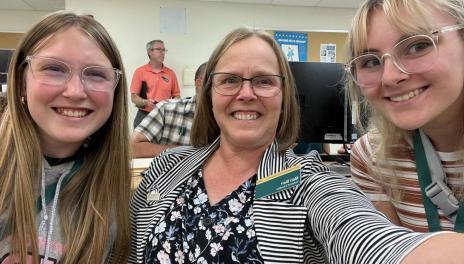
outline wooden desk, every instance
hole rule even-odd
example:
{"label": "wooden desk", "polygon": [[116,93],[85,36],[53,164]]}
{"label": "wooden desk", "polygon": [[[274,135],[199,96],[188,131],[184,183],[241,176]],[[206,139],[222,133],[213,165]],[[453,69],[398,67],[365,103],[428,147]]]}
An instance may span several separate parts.
{"label": "wooden desk", "polygon": [[330,170],[339,174],[346,177],[351,177],[351,170],[350,166],[346,165],[342,165],[338,163],[334,162],[324,162],[324,163]]}
{"label": "wooden desk", "polygon": [[131,173],[132,171],[131,178],[131,191],[135,191],[135,190],[140,183],[142,179],[141,173],[146,169],[148,168],[153,158],[135,158],[137,159],[132,159],[131,166]]}

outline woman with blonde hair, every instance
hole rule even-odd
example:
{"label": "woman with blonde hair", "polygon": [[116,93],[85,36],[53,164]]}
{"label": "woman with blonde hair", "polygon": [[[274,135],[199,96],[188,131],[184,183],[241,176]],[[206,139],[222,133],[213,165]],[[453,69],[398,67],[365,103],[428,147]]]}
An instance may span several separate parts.
{"label": "woman with blonde hair", "polygon": [[0,143],[0,263],[100,263],[110,261],[123,264],[127,259],[129,238],[128,207],[130,192],[126,79],[123,74],[124,70],[119,52],[107,31],[93,17],[66,12],[57,12],[44,17],[27,32],[13,55],[8,74],[8,106],[1,119],[0,132],[2,139]]}
{"label": "woman with blonde hair", "polygon": [[[392,225],[348,179],[330,172],[314,151],[304,156],[296,156],[290,149],[298,134],[299,114],[293,78],[284,54],[273,37],[262,31],[238,27],[227,35],[210,56],[205,74],[206,79],[200,95],[191,135],[192,146],[169,149],[155,158],[133,196],[131,207],[132,243],[129,263],[367,263],[423,263],[440,260],[451,263],[464,257],[460,246],[464,241],[464,236],[457,234],[429,234],[415,233],[405,228]],[[453,239],[458,244],[433,251],[428,250]]]}
{"label": "woman with blonde hair", "polygon": [[378,209],[384,213],[395,223],[417,231],[454,230],[464,232],[464,209],[462,205],[464,182],[464,35],[464,0],[371,0],[365,2],[355,16],[349,39],[351,60],[348,65],[352,78],[350,89],[352,100],[361,112],[370,116],[368,132],[353,145],[351,157],[351,164],[353,179],[375,204]]}

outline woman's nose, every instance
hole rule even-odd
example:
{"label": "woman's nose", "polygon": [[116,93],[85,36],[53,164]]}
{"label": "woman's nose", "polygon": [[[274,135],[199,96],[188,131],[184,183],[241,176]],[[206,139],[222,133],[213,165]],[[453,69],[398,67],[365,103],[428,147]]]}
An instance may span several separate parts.
{"label": "woman's nose", "polygon": [[251,81],[247,80],[244,80],[238,94],[237,99],[242,100],[251,100],[256,99],[256,95],[252,86]]}
{"label": "woman's nose", "polygon": [[65,85],[65,89],[63,93],[64,96],[73,98],[78,99],[86,98],[87,96],[85,87],[79,75],[74,73],[69,80]]}
{"label": "woman's nose", "polygon": [[403,71],[397,63],[396,64],[392,57],[388,57],[384,59],[383,66],[383,71],[381,80],[382,84],[382,85],[387,86],[397,85],[398,84],[404,80],[409,78],[409,74]]}

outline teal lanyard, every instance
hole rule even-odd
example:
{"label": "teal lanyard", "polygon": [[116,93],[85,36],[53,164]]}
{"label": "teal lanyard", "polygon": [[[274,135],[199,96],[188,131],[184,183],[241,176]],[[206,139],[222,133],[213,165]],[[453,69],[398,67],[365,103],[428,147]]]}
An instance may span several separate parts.
{"label": "teal lanyard", "polygon": [[[83,163],[84,161],[84,150],[80,149],[75,161],[70,171],[65,175],[62,183],[62,187],[64,187],[69,181],[71,177],[72,176],[77,172]],[[45,194],[45,203],[48,204],[53,198],[56,190],[57,184],[58,182],[55,183],[50,185],[46,187]],[[39,196],[36,202],[37,213],[38,212],[40,212],[42,208],[41,201],[41,196]]]}
{"label": "teal lanyard", "polygon": [[[437,208],[426,194],[426,187],[430,185],[432,182],[429,168],[419,132],[417,129],[414,134],[414,149],[418,176],[420,187],[428,224],[430,232],[440,231],[441,229],[439,216]],[[454,231],[462,233],[464,232],[464,206],[460,203],[455,222]]]}

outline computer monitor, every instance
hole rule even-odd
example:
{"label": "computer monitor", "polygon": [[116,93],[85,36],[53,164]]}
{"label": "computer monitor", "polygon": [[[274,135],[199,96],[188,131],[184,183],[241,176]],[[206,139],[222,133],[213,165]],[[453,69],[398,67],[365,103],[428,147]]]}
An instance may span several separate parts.
{"label": "computer monitor", "polygon": [[12,54],[13,54],[14,50],[8,49],[0,49],[0,84],[6,84],[7,82],[7,77],[8,69]]}
{"label": "computer monitor", "polygon": [[342,64],[338,63],[308,62],[290,62],[290,67],[294,77],[301,110],[301,129],[298,142],[313,143],[351,143],[353,140],[351,134],[351,114],[344,86],[345,71]]}

